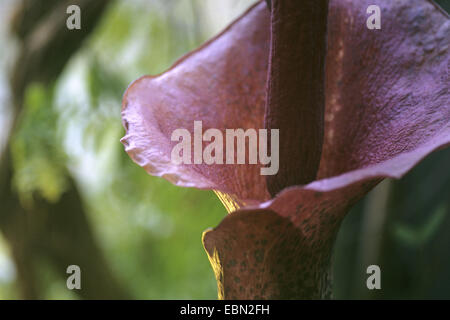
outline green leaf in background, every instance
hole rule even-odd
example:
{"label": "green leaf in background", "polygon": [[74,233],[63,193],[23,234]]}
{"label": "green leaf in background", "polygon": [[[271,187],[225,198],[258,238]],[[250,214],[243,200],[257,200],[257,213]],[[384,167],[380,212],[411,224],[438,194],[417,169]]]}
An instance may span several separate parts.
{"label": "green leaf in background", "polygon": [[11,146],[14,169],[14,176],[13,181],[22,202],[28,206],[32,205],[33,193],[36,192],[49,201],[56,202],[65,189],[66,183],[66,156],[60,145],[60,139],[56,129],[57,115],[52,105],[52,92],[38,84],[32,84],[27,88],[24,101],[24,110],[20,118],[19,126],[14,135]]}
{"label": "green leaf in background", "polygon": [[435,211],[429,215],[428,220],[424,222],[421,226],[416,228],[412,228],[405,224],[401,222],[396,223],[393,228],[394,235],[400,242],[412,247],[419,247],[424,246],[427,242],[433,238],[433,236],[437,231],[446,217],[447,209],[445,204],[441,204]]}

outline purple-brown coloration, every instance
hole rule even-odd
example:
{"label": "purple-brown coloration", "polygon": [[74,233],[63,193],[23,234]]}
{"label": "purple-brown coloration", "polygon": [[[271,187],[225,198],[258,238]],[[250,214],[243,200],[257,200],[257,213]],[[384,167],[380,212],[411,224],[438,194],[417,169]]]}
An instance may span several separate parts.
{"label": "purple-brown coloration", "polygon": [[228,128],[264,128],[264,108],[269,38],[269,13],[265,4],[260,4],[250,10],[218,36],[178,61],[170,70],[157,77],[145,76],[134,82],[128,89],[124,96],[122,114],[126,135],[122,140],[131,158],[153,175],[162,176],[176,185],[206,189],[213,189],[234,195],[238,198],[247,202],[251,200],[263,201],[269,199],[264,176],[260,175],[260,165],[173,165],[170,159],[172,147],[178,142],[171,142],[171,133],[178,128],[185,128],[193,132],[193,120],[202,120],[204,131],[211,127],[224,131]]}
{"label": "purple-brown coloration", "polygon": [[[187,165],[175,166],[170,163],[170,152],[174,143],[170,141],[171,132],[177,128],[192,129],[193,120],[202,120],[205,128],[263,128],[269,53],[269,10],[264,2],[258,3],[220,35],[185,57],[167,72],[157,77],[144,77],[131,84],[124,97],[122,114],[126,135],[122,140],[131,158],[151,174],[162,176],[178,185],[217,190],[237,203],[240,208],[229,215],[215,228],[204,233],[203,240],[217,277],[220,296],[224,298],[315,298],[328,295],[327,274],[333,243],[341,222],[349,208],[385,177],[399,178],[431,152],[450,145],[449,67],[450,23],[448,17],[427,0],[377,1],[382,10],[382,30],[366,29],[366,9],[372,2],[367,0],[330,0],[329,6],[325,85],[324,139],[316,180],[304,186],[288,186],[271,199],[265,179],[259,175],[259,165]],[[303,169],[296,160],[280,157],[280,165],[294,171]],[[298,145],[280,145],[284,148],[295,149]],[[306,125],[299,119],[298,126]]]}
{"label": "purple-brown coloration", "polygon": [[271,37],[265,119],[265,128],[270,129],[279,129],[280,141],[280,159],[289,159],[289,161],[281,161],[278,173],[272,176],[267,176],[267,187],[271,195],[275,196],[278,192],[289,186],[307,184],[315,179],[319,165],[323,140],[325,99],[324,94],[325,88],[325,67],[328,0],[276,0],[271,3]]}

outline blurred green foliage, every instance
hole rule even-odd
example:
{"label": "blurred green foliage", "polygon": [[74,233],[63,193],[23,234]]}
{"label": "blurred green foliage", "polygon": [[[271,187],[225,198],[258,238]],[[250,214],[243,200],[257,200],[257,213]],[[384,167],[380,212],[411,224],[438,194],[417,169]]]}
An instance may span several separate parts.
{"label": "blurred green foliage", "polygon": [[66,156],[61,147],[61,142],[57,134],[57,130],[56,125],[58,116],[52,105],[52,93],[41,85],[31,85],[27,88],[24,100],[24,110],[19,127],[14,133],[12,140],[11,147],[15,174],[14,177],[14,184],[24,206],[32,206],[32,193],[37,191],[50,202],[56,202],[65,190],[66,186]]}
{"label": "blurred green foliage", "polygon": [[[401,180],[390,181],[390,189],[388,198],[384,200],[376,198],[376,188],[352,209],[345,219],[340,229],[334,253],[334,264],[333,268],[335,282],[334,289],[336,298],[349,299],[450,299],[450,275],[448,271],[450,267],[450,214],[450,171],[448,167],[450,160],[450,148],[436,152],[426,158]],[[370,236],[364,233],[362,225],[370,210],[369,196],[376,202],[385,201],[385,220],[380,229]],[[367,263],[379,265],[382,273],[382,290],[368,291],[365,285]],[[378,251],[366,253],[367,243],[379,242]],[[363,262],[362,256],[370,256],[369,261]],[[373,212],[379,216],[383,212]],[[381,184],[377,188],[387,187]]]}

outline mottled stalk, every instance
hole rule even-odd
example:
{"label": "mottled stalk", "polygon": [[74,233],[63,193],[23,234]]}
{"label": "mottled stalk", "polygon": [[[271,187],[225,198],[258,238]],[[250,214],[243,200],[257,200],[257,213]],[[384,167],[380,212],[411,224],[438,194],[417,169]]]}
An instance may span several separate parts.
{"label": "mottled stalk", "polygon": [[331,297],[330,265],[331,251],[337,230],[337,226],[320,240],[305,234],[287,219],[269,210],[261,210],[261,212],[247,211],[232,213],[225,218],[218,227],[205,232],[203,236],[203,242],[217,281],[219,299],[269,299],[319,299]]}

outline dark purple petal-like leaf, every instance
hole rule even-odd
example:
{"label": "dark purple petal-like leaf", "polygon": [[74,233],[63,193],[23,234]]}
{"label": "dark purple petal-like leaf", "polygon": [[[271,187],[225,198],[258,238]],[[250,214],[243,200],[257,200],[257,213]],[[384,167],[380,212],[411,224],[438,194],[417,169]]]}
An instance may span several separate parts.
{"label": "dark purple petal-like leaf", "polygon": [[177,185],[209,189],[215,189],[235,195],[240,199],[266,200],[269,198],[264,177],[260,175],[260,165],[175,165],[170,162],[171,150],[177,142],[171,142],[171,135],[174,129],[184,128],[192,132],[194,121],[199,120],[203,121],[203,131],[209,128],[216,128],[221,130],[239,128],[264,128],[264,108],[269,38],[269,13],[265,3],[258,3],[222,33],[195,51],[182,58],[168,71],[156,77],[146,76],[134,82],[128,89],[124,97],[122,114],[126,135],[122,140],[128,153],[135,162],[145,168],[148,173],[163,177]]}
{"label": "dark purple petal-like leaf", "polygon": [[[388,177],[400,177],[425,156],[434,150],[450,143],[450,114],[448,84],[450,22],[448,18],[428,0],[394,1],[383,0],[378,2],[382,10],[382,30],[369,30],[366,26],[366,10],[371,1],[331,0],[329,10],[325,97],[326,101],[324,142],[317,179],[302,189],[326,192],[352,185],[360,181]],[[253,204],[270,199],[264,177],[260,175],[259,165],[188,165],[174,166],[170,161],[170,152],[175,143],[170,141],[171,132],[178,127],[192,130],[193,120],[202,120],[205,128],[262,128],[263,124],[268,53],[269,13],[264,3],[258,3],[219,36],[180,60],[168,72],[156,77],[143,77],[131,85],[123,100],[123,120],[127,133],[123,141],[130,156],[151,174],[162,176],[179,185],[219,190],[225,198],[227,193],[240,204]],[[279,159],[295,171],[299,164],[289,157]]]}

